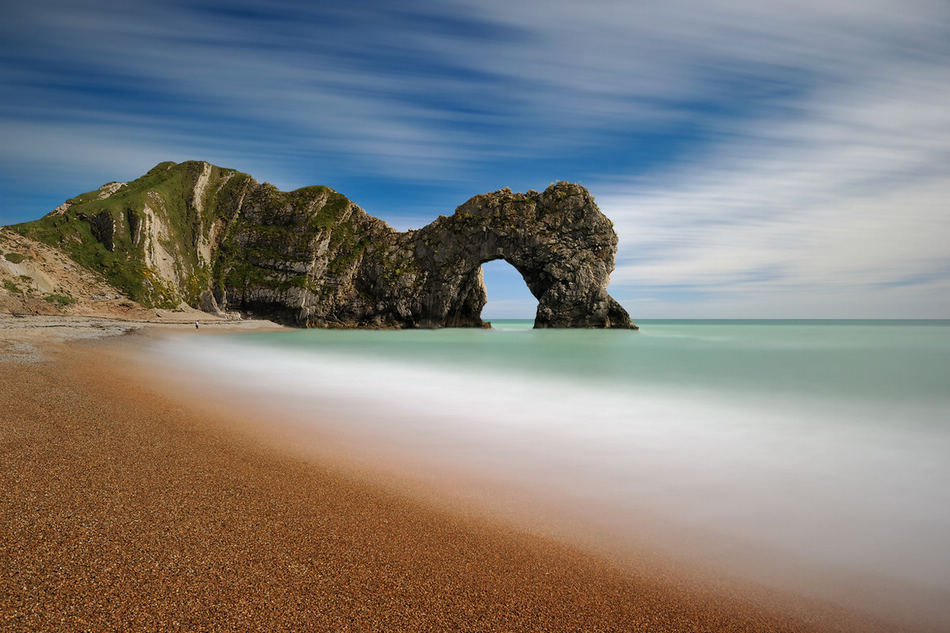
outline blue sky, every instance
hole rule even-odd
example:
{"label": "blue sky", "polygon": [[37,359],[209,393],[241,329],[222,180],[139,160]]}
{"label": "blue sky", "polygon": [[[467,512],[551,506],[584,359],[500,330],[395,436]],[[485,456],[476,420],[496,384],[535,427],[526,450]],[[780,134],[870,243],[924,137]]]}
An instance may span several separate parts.
{"label": "blue sky", "polygon": [[[111,180],[130,180],[160,161],[200,159],[248,172],[287,190],[310,184],[328,184],[399,229],[421,226],[483,191],[542,189],[557,179],[583,183],[617,227],[621,245],[610,291],[636,317],[950,317],[950,2],[938,1],[662,2],[287,2],[77,2],[11,3],[0,26],[0,224],[35,219],[67,198]],[[533,316],[535,302],[507,264],[485,266],[490,300],[485,317]]]}

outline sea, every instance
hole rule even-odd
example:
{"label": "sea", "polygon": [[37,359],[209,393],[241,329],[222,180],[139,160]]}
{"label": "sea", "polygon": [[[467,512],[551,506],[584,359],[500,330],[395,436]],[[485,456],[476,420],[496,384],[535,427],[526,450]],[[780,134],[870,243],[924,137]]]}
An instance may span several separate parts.
{"label": "sea", "polygon": [[[212,389],[230,390],[271,410],[277,408],[324,433],[357,431],[390,450],[442,470],[508,483],[524,495],[533,495],[618,544],[702,554],[713,568],[815,597],[887,615],[915,615],[938,630],[950,620],[950,321],[864,320],[641,320],[639,330],[534,330],[532,320],[497,320],[491,329],[392,330],[304,330],[172,338],[157,342],[155,352],[169,362],[201,373]],[[346,419],[346,428],[327,428],[327,419]]]}

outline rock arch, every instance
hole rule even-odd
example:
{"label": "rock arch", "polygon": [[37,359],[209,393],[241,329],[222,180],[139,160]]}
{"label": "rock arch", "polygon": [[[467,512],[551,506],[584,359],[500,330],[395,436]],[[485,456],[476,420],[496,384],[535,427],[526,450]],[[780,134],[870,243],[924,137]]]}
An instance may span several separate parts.
{"label": "rock arch", "polygon": [[401,307],[414,325],[422,327],[482,326],[480,312],[486,301],[486,292],[480,266],[484,263],[502,258],[521,273],[529,289],[538,301],[535,328],[634,328],[628,314],[606,291],[616,252],[617,238],[610,221],[599,210],[585,188],[569,183],[557,183],[543,192],[513,193],[507,189],[474,197],[459,207],[451,217],[443,216],[421,230],[399,234],[395,246],[396,252],[411,252],[410,273],[418,281]]}
{"label": "rock arch", "polygon": [[599,211],[586,188],[561,181],[541,192],[513,193],[507,189],[472,197],[450,216],[442,216],[421,229],[399,233],[332,190],[314,187],[283,194],[267,184],[259,186],[245,196],[235,226],[228,228],[215,269],[216,282],[205,296],[213,306],[236,308],[310,327],[483,327],[480,314],[487,298],[480,264],[502,258],[519,271],[538,302],[535,328],[635,328],[625,310],[606,291],[618,244],[611,222]]}

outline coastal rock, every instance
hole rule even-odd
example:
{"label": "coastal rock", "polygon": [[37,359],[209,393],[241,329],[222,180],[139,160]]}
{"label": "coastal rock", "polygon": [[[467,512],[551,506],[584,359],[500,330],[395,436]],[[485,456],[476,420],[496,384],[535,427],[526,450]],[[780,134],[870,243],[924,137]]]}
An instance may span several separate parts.
{"label": "coastal rock", "polygon": [[[473,197],[448,217],[442,217],[420,230],[397,235],[394,246],[364,262],[361,281],[390,300],[391,310],[386,317],[424,327],[457,326],[481,326],[480,312],[487,300],[481,269],[483,263],[503,258],[521,273],[529,289],[538,300],[535,327],[631,327],[629,316],[606,292],[618,241],[610,221],[598,210],[587,190],[577,184],[559,183],[542,192],[514,193],[507,189]],[[392,293],[370,283],[394,265],[402,271],[402,281]]]}
{"label": "coastal rock", "polygon": [[480,265],[501,258],[517,269],[538,301],[535,327],[635,328],[625,310],[606,291],[617,248],[617,235],[585,187],[560,181],[541,192],[514,193],[507,189],[473,197],[449,216],[442,216],[421,229],[399,233],[337,192],[321,185],[285,192],[241,173],[198,162],[162,163],[138,180],[123,184],[103,198],[98,191],[76,197],[39,221],[13,227],[22,234],[63,249],[78,263],[99,271],[126,294],[146,306],[171,307],[184,303],[214,313],[236,310],[305,327],[482,327],[480,314],[487,298]]}

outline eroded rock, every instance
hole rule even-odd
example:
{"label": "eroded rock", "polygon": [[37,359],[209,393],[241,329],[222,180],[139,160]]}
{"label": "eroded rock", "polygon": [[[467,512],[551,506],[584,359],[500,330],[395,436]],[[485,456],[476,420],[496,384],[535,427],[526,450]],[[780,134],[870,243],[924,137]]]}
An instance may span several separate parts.
{"label": "eroded rock", "polygon": [[77,197],[40,220],[10,228],[68,254],[74,261],[96,271],[127,296],[147,307],[175,308],[183,303],[217,314],[236,310],[305,327],[482,327],[480,312],[487,299],[480,264],[502,258],[516,268],[538,301],[535,327],[634,328],[626,312],[606,291],[617,248],[617,237],[610,222],[598,209],[586,188],[561,181],[542,192],[513,193],[507,189],[473,197],[448,217],[442,216],[422,229],[400,233],[330,188],[317,186],[285,192],[242,173],[201,162],[161,163],[136,181],[110,185]]}
{"label": "eroded rock", "polygon": [[334,192],[324,189],[292,202],[275,190],[259,191],[249,196],[240,225],[231,235],[232,263],[223,265],[217,276],[221,308],[236,307],[258,314],[262,312],[309,327],[482,327],[480,312],[487,300],[480,264],[502,258],[518,270],[538,302],[535,327],[635,328],[625,310],[606,291],[618,244],[611,222],[599,211],[588,191],[579,185],[559,183],[540,193],[516,194],[507,189],[471,198],[450,217],[443,216],[420,230],[399,233]]}

